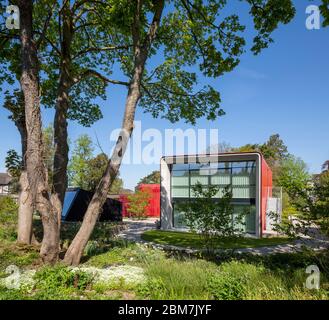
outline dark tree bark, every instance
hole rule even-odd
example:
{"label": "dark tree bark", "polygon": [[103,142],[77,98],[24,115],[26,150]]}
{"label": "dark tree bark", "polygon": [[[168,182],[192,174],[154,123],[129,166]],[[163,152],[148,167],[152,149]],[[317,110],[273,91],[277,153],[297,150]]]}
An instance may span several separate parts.
{"label": "dark tree bark", "polygon": [[32,0],[20,0],[18,3],[20,11],[20,33],[22,56],[22,64],[21,85],[24,97],[27,138],[26,163],[27,175],[31,193],[32,201],[32,207],[41,213],[44,232],[42,244],[40,253],[43,260],[48,263],[53,263],[57,261],[59,248],[59,238],[57,212],[51,204],[47,178],[47,170],[44,164],[43,159],[42,125],[41,118],[39,94],[37,49],[33,39],[33,30],[32,17],[33,5]]}
{"label": "dark tree bark", "polygon": [[136,1],[136,10],[132,30],[132,34],[134,45],[134,72],[128,90],[125,106],[125,111],[121,131],[114,150],[104,174],[97,188],[85,215],[80,229],[71,244],[65,256],[64,261],[66,264],[73,265],[79,264],[84,249],[92,233],[106,199],[108,190],[113,182],[117,175],[130,137],[133,131],[135,113],[138,102],[140,98],[142,77],[149,50],[154,39],[160,22],[164,5],[164,1],[158,1],[153,20],[146,38],[142,41],[140,33],[140,22],[142,6],[142,0]]}

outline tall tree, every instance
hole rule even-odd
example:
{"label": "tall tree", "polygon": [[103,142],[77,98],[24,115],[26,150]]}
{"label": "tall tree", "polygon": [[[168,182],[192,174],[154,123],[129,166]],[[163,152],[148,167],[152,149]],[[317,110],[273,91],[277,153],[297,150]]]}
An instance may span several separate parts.
{"label": "tall tree", "polygon": [[[33,47],[38,63],[36,78],[38,79],[42,94],[41,99],[42,104],[47,107],[55,107],[56,111],[54,121],[54,141],[55,145],[52,175],[49,188],[52,192],[50,198],[50,205],[54,207],[58,214],[57,223],[59,230],[61,213],[66,185],[68,151],[67,138],[67,119],[77,120],[82,125],[90,125],[102,116],[98,105],[93,102],[96,97],[105,98],[105,88],[108,83],[112,83],[110,79],[103,80],[100,71],[107,75],[111,74],[111,51],[113,47],[104,45],[109,43],[108,38],[104,39],[102,30],[105,26],[102,19],[98,19],[98,24],[94,24],[95,16],[94,5],[102,6],[102,1],[71,1],[42,0],[33,3],[32,11],[31,32]],[[0,82],[6,82],[14,87],[22,72],[19,52],[23,49],[18,30],[12,30],[0,29]],[[6,3],[0,3],[1,20],[4,16]],[[26,216],[30,222],[32,216],[28,210],[31,205],[26,207]],[[27,199],[33,199],[28,195],[30,188],[21,188],[26,190]],[[23,100],[23,115],[25,105],[24,96],[22,93]],[[18,2],[23,6],[26,2]],[[25,159],[28,155],[23,152]],[[37,147],[43,149],[42,144]],[[20,204],[20,211],[24,206]],[[24,128],[31,124],[27,123]]]}
{"label": "tall tree", "polygon": [[[87,173],[88,179],[88,183],[87,190],[94,192],[96,189],[102,177],[104,172],[106,169],[109,159],[107,155],[103,153],[102,153],[88,161]],[[111,194],[120,194],[123,188],[123,181],[120,177],[120,173],[119,172],[112,184],[108,193]]]}
{"label": "tall tree", "polygon": [[[183,0],[167,1],[137,0],[133,2],[125,0],[119,2],[108,0],[106,8],[101,8],[106,15],[99,14],[109,27],[107,34],[120,50],[114,52],[116,61],[120,61],[120,67],[127,79],[126,84],[128,89],[122,126],[117,142],[106,169],[87,211],[80,229],[67,251],[64,259],[67,264],[78,264],[85,247],[96,223],[109,188],[113,182],[119,170],[128,142],[133,130],[135,114],[138,103],[146,112],[150,112],[155,117],[162,117],[174,122],[183,119],[193,124],[202,116],[211,121],[224,113],[220,105],[220,95],[212,86],[199,87],[196,73],[191,71],[192,66],[197,65],[205,77],[218,77],[233,70],[239,63],[239,56],[244,52],[245,39],[240,35],[244,31],[237,14],[220,18],[227,1],[197,1]],[[280,23],[288,23],[293,17],[295,12],[290,0],[277,1],[271,0],[245,0],[250,6],[250,14],[253,18],[257,33],[253,43],[252,51],[257,54],[273,40],[269,37]],[[159,52],[163,53],[162,62],[156,64],[156,68],[147,68],[147,61]]]}
{"label": "tall tree", "polygon": [[146,211],[151,199],[152,195],[149,190],[145,189],[146,190],[137,190],[135,193],[127,195],[128,204],[127,207],[127,211],[130,217],[138,219],[142,219],[147,217],[147,213]]}
{"label": "tall tree", "polygon": [[75,187],[79,187],[83,189],[88,189],[89,182],[89,178],[88,171],[89,162],[92,158],[93,154],[93,148],[92,141],[88,135],[81,135],[75,142],[74,149],[72,153],[72,157],[69,165],[69,169],[70,185]]}
{"label": "tall tree", "polygon": [[39,94],[39,77],[37,47],[36,46],[33,31],[33,4],[31,0],[19,0],[18,4],[20,12],[20,33],[22,70],[20,81],[24,98],[27,135],[26,166],[33,207],[41,213],[44,233],[40,254],[46,262],[56,262],[58,255],[59,234],[57,213],[51,204],[49,196],[50,192],[47,179],[47,171],[43,161],[41,116]]}
{"label": "tall tree", "polygon": [[274,134],[269,137],[268,141],[259,147],[259,149],[262,153],[270,166],[273,168],[278,165],[289,156],[288,149],[283,140],[281,139],[279,134]]}
{"label": "tall tree", "polygon": [[304,161],[299,158],[292,156],[290,156],[282,162],[279,175],[277,181],[279,186],[283,187],[283,190],[288,194],[290,201],[295,207],[301,211],[305,210],[308,204],[309,200],[308,194],[309,190],[309,185],[311,178],[307,166]]}
{"label": "tall tree", "polygon": [[[106,168],[109,159],[106,154],[102,153],[93,158],[93,153],[94,147],[91,138],[87,135],[81,135],[75,142],[73,151],[72,156],[69,163],[68,171],[70,186],[82,188],[82,189],[94,192],[98,185]],[[123,182],[118,175],[116,178],[109,191],[109,193],[114,193],[118,194],[123,186]]]}

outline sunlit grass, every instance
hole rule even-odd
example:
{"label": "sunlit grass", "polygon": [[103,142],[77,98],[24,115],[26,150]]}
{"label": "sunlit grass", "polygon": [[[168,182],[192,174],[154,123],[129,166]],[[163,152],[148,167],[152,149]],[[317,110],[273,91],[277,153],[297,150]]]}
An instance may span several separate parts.
{"label": "sunlit grass", "polygon": [[[142,234],[142,240],[148,241],[164,245],[169,245],[192,248],[200,249],[206,247],[202,239],[199,234],[194,233],[182,232],[169,231],[155,230],[149,230]],[[228,249],[251,248],[279,245],[284,244],[291,242],[291,240],[287,238],[283,237],[269,238],[260,238],[262,239],[240,237],[236,238],[221,238],[219,237],[214,239],[214,244],[216,248],[221,249]]]}

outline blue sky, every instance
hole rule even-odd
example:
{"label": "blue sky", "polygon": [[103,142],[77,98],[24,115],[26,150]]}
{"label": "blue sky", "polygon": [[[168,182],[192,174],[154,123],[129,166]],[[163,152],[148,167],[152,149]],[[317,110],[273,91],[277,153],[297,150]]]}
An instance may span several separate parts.
{"label": "blue sky", "polygon": [[[227,142],[233,146],[238,146],[248,143],[263,143],[272,133],[279,133],[287,145],[290,152],[302,158],[308,165],[311,172],[319,172],[323,162],[329,158],[329,57],[329,28],[311,31],[306,29],[305,24],[306,17],[305,8],[311,3],[307,0],[296,1],[297,14],[293,22],[288,25],[280,27],[273,35],[275,42],[258,56],[253,56],[248,50],[241,58],[241,63],[233,72],[215,80],[204,80],[220,91],[222,98],[222,106],[227,114],[212,123],[200,118],[195,128],[215,128],[219,130],[220,140]],[[124,88],[110,86],[108,90],[107,101],[100,101],[104,118],[90,128],[84,128],[73,122],[69,124],[70,141],[74,141],[80,134],[86,133],[95,138],[96,134],[105,152],[109,152],[112,146],[109,139],[111,131],[121,125],[124,103],[126,92]],[[8,112],[1,107],[0,112],[0,172],[5,170],[4,160],[7,150],[14,148],[19,150],[19,136],[12,122],[7,119]],[[158,164],[150,165],[127,165],[122,165],[121,172],[125,187],[133,188],[141,177],[159,168]],[[135,119],[142,121],[142,129],[157,128],[163,132],[166,128],[179,128],[186,129],[192,126],[180,122],[174,125],[165,120],[153,118],[139,109]],[[52,122],[53,112],[49,110],[43,113],[44,125]],[[246,35],[249,39],[253,35],[246,30]],[[244,21],[249,24],[248,16],[243,16]],[[95,146],[95,153],[101,151]]]}

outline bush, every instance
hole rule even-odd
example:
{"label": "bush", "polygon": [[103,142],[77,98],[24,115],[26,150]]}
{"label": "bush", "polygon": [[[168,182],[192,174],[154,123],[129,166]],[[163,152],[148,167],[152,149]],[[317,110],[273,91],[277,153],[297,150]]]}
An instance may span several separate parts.
{"label": "bush", "polygon": [[17,227],[18,211],[18,207],[14,200],[12,198],[8,197],[0,197],[0,239],[11,241],[15,241],[17,237],[17,233],[16,229]]}
{"label": "bush", "polygon": [[146,190],[137,190],[135,193],[127,196],[128,203],[127,210],[129,214],[130,217],[138,219],[143,219],[147,217],[147,215],[146,211],[148,206],[149,206],[150,200],[152,195],[151,195],[150,191]]}
{"label": "bush", "polygon": [[61,265],[58,265],[53,267],[46,267],[41,269],[35,274],[34,278],[36,281],[36,287],[44,289],[51,291],[69,288],[74,288],[79,290],[83,290],[91,286],[93,279],[91,275],[85,272],[79,270],[73,271],[66,267]]}
{"label": "bush", "polygon": [[212,277],[211,277],[208,283],[208,288],[212,295],[214,299],[223,300],[242,300],[245,295],[245,288],[243,279],[231,275],[227,273],[219,273]]}

